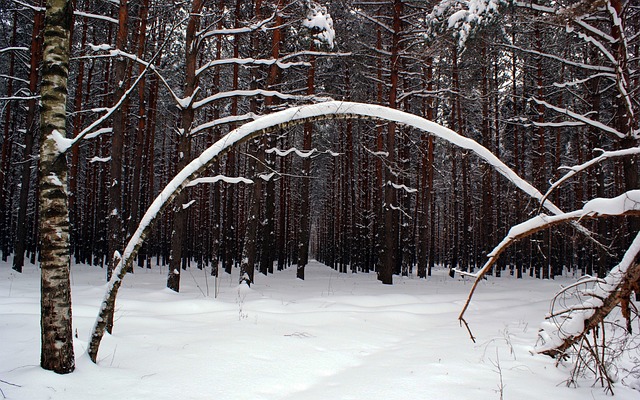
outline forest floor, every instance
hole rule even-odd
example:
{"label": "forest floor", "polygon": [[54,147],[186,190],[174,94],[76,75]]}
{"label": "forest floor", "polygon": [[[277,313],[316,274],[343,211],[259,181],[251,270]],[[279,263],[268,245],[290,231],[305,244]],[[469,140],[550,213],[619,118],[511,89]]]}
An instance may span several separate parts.
{"label": "forest floor", "polygon": [[[550,281],[491,277],[480,285],[467,316],[478,343],[472,343],[465,328],[458,325],[457,316],[472,284],[468,278],[450,279],[445,270],[438,270],[428,279],[394,277],[394,286],[384,286],[377,281],[375,274],[342,274],[314,261],[307,268],[305,281],[296,280],[294,267],[267,277],[256,273],[256,283],[250,288],[237,286],[237,271],[216,281],[196,267],[183,272],[180,294],[165,289],[166,268],[138,269],[125,277],[118,299],[114,335],[105,336],[95,366],[84,352],[105,289],[103,269],[78,265],[72,266],[72,294],[77,368],[73,374],[59,375],[39,369],[39,270],[28,265],[22,275],[12,271],[9,264],[0,263],[0,397],[29,400],[50,399],[73,400],[130,399],[307,400],[482,399],[527,400],[552,399],[575,400],[612,398],[589,379],[579,380],[577,389],[566,386],[570,366],[557,366],[551,358],[533,353],[537,330],[549,307],[549,301],[560,286],[574,281],[570,277]],[[638,399],[639,392],[627,386],[639,387],[627,371],[634,366],[628,361],[622,363],[614,389],[617,399]]]}

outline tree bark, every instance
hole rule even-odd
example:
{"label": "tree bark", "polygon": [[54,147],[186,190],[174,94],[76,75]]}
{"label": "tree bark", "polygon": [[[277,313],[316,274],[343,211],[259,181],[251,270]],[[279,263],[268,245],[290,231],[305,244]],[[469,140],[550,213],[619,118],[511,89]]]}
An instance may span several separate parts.
{"label": "tree bark", "polygon": [[[182,111],[182,128],[178,138],[178,156],[177,171],[181,170],[190,162],[191,142],[191,130],[194,119],[195,111],[192,105],[198,81],[196,74],[197,53],[199,48],[196,36],[200,23],[200,17],[204,0],[194,0],[192,4],[191,15],[187,26],[185,46],[186,50],[185,63],[185,88],[184,97],[192,99]],[[179,292],[180,273],[188,219],[188,209],[184,207],[187,199],[185,191],[177,198],[175,209],[176,209],[171,237],[171,249],[167,285],[169,289]]]}
{"label": "tree bark", "polygon": [[73,344],[70,283],[69,230],[68,200],[66,186],[68,170],[65,157],[56,143],[56,138],[63,138],[66,130],[66,104],[70,43],[69,34],[73,11],[70,0],[48,0],[45,18],[41,92],[41,125],[39,178],[40,194],[39,200],[40,216],[41,270],[41,366],[45,369],[63,374],[72,372],[75,367]]}
{"label": "tree bark", "polygon": [[[301,210],[298,231],[298,253],[296,277],[301,280],[305,280],[305,267],[308,262],[309,256],[310,222],[310,193],[311,157],[305,157],[302,161],[302,169],[301,174],[303,177],[301,183]],[[315,92],[315,57],[312,56],[310,60],[311,65],[308,71],[307,80],[307,94],[312,96]],[[312,143],[313,123],[306,123],[304,126],[303,151],[310,151],[312,147]],[[310,48],[311,52],[315,51],[315,47],[312,40]]]}
{"label": "tree bark", "polygon": [[[122,167],[124,139],[126,127],[126,107],[124,103],[113,115],[113,130],[112,134],[109,193],[109,230],[107,259],[108,263],[107,280],[111,278],[112,271],[115,266],[115,253],[121,250],[124,238],[123,231]],[[117,102],[124,94],[127,86],[126,79],[127,62],[125,58],[118,58],[115,63],[115,73],[114,77],[116,88],[113,95],[113,103]],[[127,39],[128,29],[128,0],[120,0],[118,32],[116,38],[116,49],[124,50]]]}
{"label": "tree bark", "polygon": [[[26,128],[24,142],[24,153],[21,178],[18,215],[15,243],[15,248],[13,264],[13,269],[21,272],[24,264],[24,256],[26,248],[28,231],[27,220],[27,211],[30,193],[33,156],[34,137],[38,128],[36,123],[38,103],[36,99],[30,99],[27,103],[27,113]],[[37,91],[39,73],[39,64],[42,57],[42,32],[44,24],[44,15],[40,12],[36,12],[34,18],[34,23],[31,44],[31,51],[29,81],[29,92],[34,95]]]}

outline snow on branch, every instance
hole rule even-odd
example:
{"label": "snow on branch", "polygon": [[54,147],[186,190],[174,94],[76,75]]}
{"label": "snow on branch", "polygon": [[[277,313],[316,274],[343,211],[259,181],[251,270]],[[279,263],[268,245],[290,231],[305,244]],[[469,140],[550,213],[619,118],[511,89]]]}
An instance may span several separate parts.
{"label": "snow on branch", "polygon": [[552,192],[569,179],[578,173],[581,172],[610,158],[625,157],[640,154],[640,147],[634,147],[625,149],[613,151],[602,151],[602,154],[582,164],[570,167],[562,167],[560,168],[570,170],[563,176],[551,185],[547,192],[545,194],[543,198],[544,199],[548,198]]}
{"label": "snow on branch", "polygon": [[89,47],[95,52],[100,51],[108,51],[108,53],[99,55],[79,57],[79,59],[84,58],[109,57],[109,58],[122,57],[127,58],[145,67],[145,73],[148,68],[155,73],[168,91],[178,106],[182,107],[185,100],[180,98],[175,92],[161,73],[160,73],[152,62],[148,62],[140,58],[136,55],[117,49],[113,49],[110,45],[106,44],[94,45],[89,43]]}
{"label": "snow on branch", "polygon": [[202,40],[209,38],[213,36],[228,35],[233,35],[237,34],[250,33],[259,30],[264,30],[266,25],[274,20],[276,16],[276,12],[268,18],[251,25],[244,27],[237,28],[219,29],[214,30],[202,31],[198,32],[197,35]]}
{"label": "snow on branch", "polygon": [[[107,108],[102,116],[97,119],[83,130],[74,138],[68,143],[68,147],[63,151],[65,151],[78,143],[85,138],[89,138],[92,131],[107,120],[126,100],[149,70],[153,70],[155,68],[153,62],[169,41],[165,41],[153,56],[150,61],[145,63],[137,57],[118,50],[110,50],[113,52],[110,56],[118,55],[127,57],[132,56],[138,62],[142,62],[145,67],[130,86],[112,107]],[[182,21],[172,26],[169,34],[172,34],[176,27],[180,25]],[[176,98],[175,93],[171,92],[175,99]],[[179,104],[181,99],[176,99]]]}
{"label": "snow on branch", "polygon": [[573,81],[560,83],[553,82],[553,86],[560,88],[565,88],[571,86],[577,86],[585,83],[593,79],[600,78],[602,77],[611,79],[615,82],[616,75],[612,73],[597,73],[587,77],[583,79],[578,79]]}
{"label": "snow on branch", "polygon": [[212,60],[196,70],[196,77],[210,68],[222,65],[231,65],[235,64],[240,65],[261,65],[270,66],[275,64],[277,66],[281,69],[287,69],[291,67],[300,66],[307,67],[311,65],[309,62],[284,62],[279,59],[266,59],[244,58],[225,58],[227,59]]}
{"label": "snow on branch", "polygon": [[41,97],[38,95],[35,95],[31,96],[14,96],[4,97],[0,97],[0,101],[16,101],[16,100],[20,101],[29,100],[38,99]]}
{"label": "snow on branch", "polygon": [[6,79],[9,80],[13,80],[24,83],[28,84],[30,82],[27,80],[16,76],[12,76],[4,74],[0,74],[0,78]]}
{"label": "snow on branch", "polygon": [[417,192],[417,189],[413,188],[410,188],[403,184],[397,184],[390,181],[387,181],[387,185],[399,190],[403,190],[407,192],[408,193],[413,193]]}
{"label": "snow on branch", "polygon": [[45,7],[36,6],[17,0],[13,0],[13,2],[20,5],[30,9],[36,12],[45,12]]}
{"label": "snow on branch", "polygon": [[29,51],[29,48],[25,47],[7,47],[0,49],[0,54],[5,52],[12,51]]}
{"label": "snow on branch", "polygon": [[260,115],[251,112],[241,115],[229,116],[206,122],[196,127],[191,130],[191,134],[194,135],[204,130],[213,128],[217,126],[234,123],[257,119]]}
{"label": "snow on branch", "polygon": [[472,287],[458,319],[464,322],[464,315],[470,303],[472,297],[479,282],[493,267],[501,254],[515,242],[542,230],[563,223],[585,219],[612,216],[633,215],[640,216],[640,190],[632,190],[614,198],[596,198],[586,203],[581,209],[566,213],[560,213],[550,216],[545,214],[541,214],[512,227],[500,243],[487,255],[488,259],[483,266],[476,274],[476,279]]}
{"label": "snow on branch", "polygon": [[399,206],[394,206],[393,204],[389,204],[389,207],[391,210],[398,211],[404,215],[407,219],[413,219],[412,217]]}
{"label": "snow on branch", "polygon": [[283,56],[280,60],[284,62],[285,61],[293,58],[305,56],[322,57],[320,56],[343,57],[348,57],[354,54],[350,52],[342,53],[344,52],[332,52],[314,51],[306,50],[304,51],[300,51]]}
{"label": "snow on branch", "polygon": [[223,99],[234,97],[244,97],[260,95],[268,97],[270,96],[277,97],[283,100],[308,101],[326,102],[332,100],[331,98],[311,95],[291,95],[272,90],[256,89],[252,90],[236,90],[218,93],[193,103],[193,108],[197,109],[210,103]]}
{"label": "snow on branch", "polygon": [[372,17],[361,11],[357,9],[352,10],[355,14],[364,18],[386,30],[387,32],[392,33],[395,31],[389,26],[378,19]]}
{"label": "snow on branch", "polygon": [[633,287],[640,279],[640,265],[635,261],[640,251],[640,232],[625,253],[621,261],[603,279],[591,280],[585,284],[594,283],[591,287],[580,292],[583,296],[578,303],[564,306],[559,309],[555,309],[556,300],[565,294],[571,287],[562,289],[553,299],[550,312],[546,317],[538,333],[538,342],[535,348],[536,352],[554,357],[561,357],[565,355],[566,350],[583,339],[590,331],[598,327],[617,305],[621,304],[623,308],[622,314],[627,318],[627,329],[631,329],[628,315],[629,299]]}
{"label": "snow on branch", "polygon": [[89,13],[83,12],[78,10],[74,10],[74,15],[82,17],[85,17],[94,19],[103,20],[111,23],[118,24],[119,22],[118,20],[107,16]]}
{"label": "snow on branch", "polygon": [[335,157],[341,155],[341,153],[331,152],[333,151],[328,150],[321,152],[315,148],[308,151],[301,151],[294,147],[293,147],[286,150],[282,150],[277,148],[272,148],[265,150],[265,153],[270,154],[274,153],[278,156],[286,156],[292,153],[294,153],[299,157],[303,158],[307,158],[311,157],[315,154],[328,154]]}
{"label": "snow on branch", "polygon": [[511,49],[531,54],[540,56],[560,62],[567,65],[583,69],[603,72],[615,74],[616,71],[615,68],[605,66],[595,65],[571,61],[565,58],[560,57],[552,54],[545,53],[538,51],[524,48],[517,46],[502,43],[501,46]]}
{"label": "snow on branch", "polygon": [[583,17],[580,17],[573,20],[574,23],[588,31],[600,37],[605,40],[611,44],[614,44],[618,41],[610,35],[604,32],[588,23],[584,21]]}
{"label": "snow on branch", "polygon": [[250,179],[242,177],[229,177],[222,175],[215,175],[217,176],[198,178],[193,180],[186,186],[189,187],[195,186],[199,184],[210,183],[210,184],[219,182],[223,182],[231,184],[237,184],[241,183],[248,184],[252,184],[255,182]]}
{"label": "snow on branch", "polygon": [[625,138],[625,135],[617,130],[603,123],[589,118],[584,115],[576,113],[565,108],[562,108],[552,105],[546,101],[540,100],[534,97],[530,98],[535,102],[561,114],[564,114],[579,121],[608,133],[612,134],[620,138]]}

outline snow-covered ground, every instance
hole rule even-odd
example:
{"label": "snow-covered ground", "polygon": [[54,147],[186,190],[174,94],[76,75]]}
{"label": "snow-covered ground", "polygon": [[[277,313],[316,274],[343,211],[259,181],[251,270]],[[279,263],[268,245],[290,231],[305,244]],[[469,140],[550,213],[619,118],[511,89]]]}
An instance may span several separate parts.
{"label": "snow-covered ground", "polygon": [[[466,317],[479,342],[474,344],[456,319],[471,284],[462,278],[450,279],[443,270],[426,280],[396,277],[393,287],[379,284],[374,274],[340,274],[314,261],[307,268],[305,282],[296,280],[294,268],[266,277],[257,274],[253,288],[238,288],[236,275],[219,278],[217,298],[214,279],[196,268],[183,272],[180,294],[164,289],[166,269],[137,270],[125,278],[119,294],[114,335],[104,338],[96,366],[83,353],[105,288],[103,269],[78,265],[72,268],[72,290],[77,367],[74,373],[63,376],[39,369],[39,272],[35,266],[27,266],[24,274],[13,273],[8,264],[0,264],[0,396],[9,399],[119,400],[130,399],[247,399],[344,400],[443,399],[552,399],[575,400],[611,398],[587,379],[577,388],[566,388],[567,369],[545,356],[531,354],[537,330],[559,285],[569,283],[569,278],[550,281],[491,277],[480,285]],[[639,399],[640,393],[619,383],[615,384],[617,399]]]}

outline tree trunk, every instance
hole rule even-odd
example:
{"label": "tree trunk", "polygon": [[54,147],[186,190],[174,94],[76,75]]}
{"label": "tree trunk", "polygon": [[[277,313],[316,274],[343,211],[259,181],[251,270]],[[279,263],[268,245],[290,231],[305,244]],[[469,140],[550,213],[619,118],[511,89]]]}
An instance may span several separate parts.
{"label": "tree trunk", "polygon": [[[305,276],[305,267],[308,262],[309,254],[310,224],[310,193],[311,157],[305,157],[302,161],[302,169],[301,174],[303,177],[301,183],[301,210],[298,230],[299,234],[297,268],[296,275],[298,279],[304,280]],[[310,62],[311,65],[308,71],[307,80],[307,94],[312,96],[315,92],[315,57],[311,57]],[[303,151],[310,151],[312,147],[312,143],[313,123],[306,123],[304,126]],[[312,41],[310,49],[311,52],[316,51]],[[342,206],[346,207],[346,204]]]}
{"label": "tree trunk", "polygon": [[[24,254],[26,249],[28,232],[27,219],[27,212],[31,183],[34,139],[36,130],[38,129],[36,124],[38,108],[38,103],[36,99],[30,99],[27,104],[27,110],[26,131],[24,141],[24,155],[22,168],[20,194],[17,225],[15,241],[15,248],[13,264],[13,269],[17,271],[21,271],[24,264]],[[29,93],[36,94],[39,75],[39,64],[42,57],[42,32],[44,24],[44,15],[37,11],[34,17],[34,24],[31,45],[31,52],[29,82]]]}
{"label": "tree trunk", "polygon": [[[0,248],[2,251],[2,261],[7,261],[10,252],[11,228],[10,208],[11,200],[7,193],[6,183],[10,180],[8,179],[13,142],[11,138],[12,108],[12,102],[8,100],[5,109],[5,114],[4,127],[0,165]],[[16,42],[18,18],[17,10],[13,12],[13,22],[11,42],[10,47],[16,47]],[[15,52],[12,51],[10,55],[8,73],[10,77],[14,76],[15,70]],[[14,95],[13,84],[13,79],[8,79],[6,95],[8,99]],[[17,268],[14,264],[14,269],[18,272],[22,272],[22,265]],[[31,49],[33,55],[34,49]]]}
{"label": "tree trunk", "polygon": [[[123,235],[122,182],[122,171],[123,149],[126,126],[126,107],[124,103],[113,115],[113,129],[112,133],[109,193],[109,227],[107,260],[108,264],[107,275],[107,281],[111,278],[112,271],[115,266],[115,254],[122,249],[124,239]],[[116,49],[124,51],[128,32],[128,0],[120,0],[118,30],[116,40]],[[115,73],[114,77],[116,86],[113,96],[112,103],[116,103],[124,95],[126,88],[126,77],[127,63],[125,58],[118,58],[115,63]]]}
{"label": "tree trunk", "polygon": [[[384,184],[384,210],[383,249],[381,257],[381,263],[378,278],[383,284],[393,284],[393,275],[397,261],[398,235],[398,212],[393,208],[397,207],[395,188],[388,182],[394,182],[395,178],[394,174],[387,171],[386,178]],[[390,71],[389,107],[395,109],[397,106],[397,96],[400,61],[400,38],[402,27],[401,17],[403,6],[402,0],[394,0],[393,7],[393,28],[391,52]],[[396,124],[392,122],[388,124],[387,141],[388,162],[391,166],[395,162],[396,132]]]}
{"label": "tree trunk", "polygon": [[[178,138],[178,161],[176,171],[180,171],[190,162],[191,142],[190,133],[194,119],[193,98],[198,82],[196,74],[196,68],[198,49],[196,34],[199,29],[201,12],[204,0],[193,0],[191,12],[186,31],[186,39],[185,46],[186,50],[185,63],[185,98],[191,98],[191,102],[182,111],[182,128]],[[173,222],[173,229],[171,235],[171,250],[169,258],[169,267],[167,283],[168,288],[177,292],[179,291],[181,265],[183,257],[183,251],[186,235],[188,218],[188,209],[183,205],[187,202],[186,192],[182,192],[177,198],[175,207],[176,211]]]}
{"label": "tree trunk", "polygon": [[66,186],[68,170],[65,157],[57,145],[56,138],[62,139],[66,130],[66,103],[70,44],[69,34],[73,11],[71,2],[67,0],[48,0],[45,17],[41,93],[41,125],[39,178],[40,194],[39,200],[40,216],[41,272],[41,367],[62,374],[72,372],[75,367],[73,344],[70,283],[69,230],[68,200]]}

